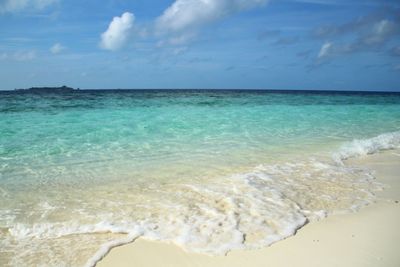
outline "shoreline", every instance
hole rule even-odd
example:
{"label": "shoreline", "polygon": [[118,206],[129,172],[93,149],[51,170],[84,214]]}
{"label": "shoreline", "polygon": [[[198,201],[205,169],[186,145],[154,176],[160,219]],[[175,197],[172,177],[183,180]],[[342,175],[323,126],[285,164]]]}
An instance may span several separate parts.
{"label": "shoreline", "polygon": [[377,182],[383,183],[385,190],[376,193],[377,197],[375,203],[361,209],[354,213],[332,215],[319,221],[310,223],[299,229],[295,235],[274,244],[269,247],[256,250],[239,250],[230,252],[225,256],[210,256],[185,252],[176,245],[163,242],[147,241],[141,237],[132,243],[115,248],[102,260],[97,263],[98,267],[125,266],[176,266],[180,267],[189,266],[219,267],[228,266],[316,266],[400,266],[400,256],[396,248],[400,238],[400,232],[396,230],[400,222],[400,161],[400,154],[398,150],[390,150],[359,158],[346,160],[349,165],[370,169],[375,175]]}

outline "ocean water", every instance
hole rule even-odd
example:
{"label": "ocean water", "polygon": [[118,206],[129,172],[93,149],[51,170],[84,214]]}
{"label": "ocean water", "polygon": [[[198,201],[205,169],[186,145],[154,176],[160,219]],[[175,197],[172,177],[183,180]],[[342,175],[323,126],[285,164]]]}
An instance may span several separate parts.
{"label": "ocean water", "polygon": [[330,214],[354,211],[374,200],[374,192],[382,187],[369,171],[346,165],[346,158],[364,156],[400,146],[400,94],[275,92],[261,91],[202,91],[198,90],[170,91],[79,91],[61,94],[34,94],[23,92],[0,92],[0,266],[92,266],[115,245],[130,242],[138,237],[175,243],[188,251],[211,254],[224,254],[233,249],[249,249],[263,247],[290,236],[309,221],[320,219]]}

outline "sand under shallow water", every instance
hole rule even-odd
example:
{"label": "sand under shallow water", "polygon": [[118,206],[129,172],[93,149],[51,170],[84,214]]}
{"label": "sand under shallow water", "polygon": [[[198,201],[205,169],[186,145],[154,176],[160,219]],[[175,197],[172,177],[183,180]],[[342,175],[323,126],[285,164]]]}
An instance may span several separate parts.
{"label": "sand under shallow water", "polygon": [[225,256],[211,256],[187,253],[175,245],[145,240],[141,238],[130,244],[115,248],[97,265],[98,267],[125,266],[141,266],[162,267],[173,266],[179,267],[194,266],[212,267],[259,266],[338,266],[361,267],[370,266],[395,267],[400,265],[400,255],[398,251],[398,244],[400,240],[400,232],[397,228],[400,224],[400,151],[387,151],[386,152],[351,160],[351,164],[372,170],[380,183],[384,184],[385,190],[378,193],[376,202],[354,213],[338,215],[334,215],[320,221],[313,222],[300,229],[296,235],[262,249],[246,251],[234,251]]}

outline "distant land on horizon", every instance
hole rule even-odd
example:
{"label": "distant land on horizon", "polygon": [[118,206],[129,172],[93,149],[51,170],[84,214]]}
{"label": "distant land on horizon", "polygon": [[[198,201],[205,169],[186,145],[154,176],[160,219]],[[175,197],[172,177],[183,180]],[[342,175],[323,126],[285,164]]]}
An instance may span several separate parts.
{"label": "distant land on horizon", "polygon": [[32,87],[25,89],[16,89],[13,91],[18,91],[37,92],[52,93],[55,92],[60,93],[65,92],[69,92],[73,91],[80,90],[79,88],[77,89],[63,85],[64,86],[56,87]]}
{"label": "distant land on horizon", "polygon": [[42,93],[67,93],[71,92],[84,91],[86,92],[91,91],[116,91],[120,92],[137,91],[206,91],[218,91],[222,92],[233,91],[242,92],[246,91],[251,92],[259,92],[282,93],[319,93],[323,94],[342,93],[369,93],[374,94],[387,93],[391,93],[400,94],[400,91],[381,91],[359,90],[330,90],[308,89],[255,89],[225,88],[146,88],[107,88],[109,89],[104,88],[100,89],[90,88],[83,89],[79,88],[75,88],[64,85],[62,86],[45,86],[41,87],[37,86],[28,88],[15,89],[11,90],[0,90],[0,92],[19,92]]}

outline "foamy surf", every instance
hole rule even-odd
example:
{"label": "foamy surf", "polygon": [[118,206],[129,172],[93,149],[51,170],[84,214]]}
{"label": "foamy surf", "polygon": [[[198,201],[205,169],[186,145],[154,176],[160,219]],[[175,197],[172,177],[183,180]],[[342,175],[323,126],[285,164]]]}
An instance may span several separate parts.
{"label": "foamy surf", "polygon": [[[207,240],[201,249],[192,246],[193,240],[197,238],[192,228],[199,227],[193,224],[198,218],[191,223],[182,224],[186,236],[179,236],[173,239],[160,235],[155,235],[151,232],[144,232],[142,237],[152,240],[160,240],[172,242],[191,252],[211,254],[225,254],[234,249],[253,249],[267,246],[291,236],[310,220],[318,220],[324,218],[330,213],[350,211],[356,211],[361,207],[368,204],[374,200],[373,190],[381,190],[381,185],[375,182],[372,174],[366,170],[350,167],[346,167],[341,164],[323,162],[311,160],[306,163],[290,163],[283,165],[260,165],[251,173],[232,175],[231,180],[238,180],[258,191],[248,194],[253,190],[244,190],[235,185],[231,187],[231,191],[225,190],[225,195],[235,196],[235,193],[246,195],[249,199],[242,197],[226,197],[224,201],[231,206],[237,203],[243,203],[247,201],[254,203],[261,202],[258,207],[245,206],[243,210],[236,206],[239,210],[232,211],[227,214],[243,215],[232,223],[231,228],[224,230],[231,232],[236,237],[231,239],[231,243],[224,243],[217,247],[211,245],[211,240]],[[333,154],[333,158],[340,158],[341,163],[348,158],[368,155],[391,149],[397,149],[400,145],[400,132],[393,132],[380,135],[373,138],[362,140],[356,140],[342,146],[339,151]],[[348,197],[355,192],[347,192],[350,194],[326,194],[326,191],[333,191],[339,188],[326,190],[326,185],[334,182],[344,187],[349,185],[354,190],[357,185],[360,195],[353,198],[352,203],[340,200],[344,197]],[[95,266],[113,247],[133,242],[130,238],[106,245],[88,262],[87,267]],[[312,172],[319,173],[318,181],[301,182],[291,179],[276,179],[277,176],[298,174],[305,177],[312,178]],[[219,195],[222,191],[213,189],[186,185],[199,194],[209,193]],[[264,216],[256,217],[261,214],[262,207],[266,208],[268,202],[277,207],[273,214],[270,208]],[[280,218],[281,222],[271,224],[266,228],[261,226],[266,224],[266,220],[271,220],[271,214]],[[306,199],[297,199],[294,197],[306,192],[298,190],[303,186],[307,186],[308,194]],[[213,231],[217,231],[218,227],[214,225],[214,229],[207,231],[206,235],[213,235]],[[270,230],[280,224],[280,230]],[[284,202],[290,200],[289,210]],[[131,233],[135,240],[139,236],[135,233]],[[347,175],[354,179],[345,181]],[[309,172],[303,172],[306,167]],[[263,195],[269,191],[269,196]],[[273,184],[274,188],[267,186]],[[326,202],[334,201],[328,205]],[[250,213],[243,216],[246,211]],[[217,226],[222,226],[220,221]],[[277,209],[285,212],[280,213]],[[292,212],[290,216],[286,213]],[[218,213],[214,212],[213,217]]]}
{"label": "foamy surf", "polygon": [[[16,224],[7,230],[14,240],[51,240],[76,235],[92,235],[96,240],[96,235],[107,233],[119,234],[123,237],[108,241],[87,261],[85,266],[93,266],[100,260],[114,247],[132,242],[139,237],[173,243],[190,252],[218,255],[222,255],[237,249],[251,249],[264,247],[291,236],[308,221],[321,219],[332,213],[356,210],[374,200],[373,191],[380,188],[370,173],[364,170],[338,164],[334,161],[319,161],[311,159],[305,161],[272,165],[260,165],[251,172],[233,175],[208,184],[182,184],[164,188],[163,200],[146,207],[147,213],[142,220],[137,220],[133,217],[129,218],[129,208],[121,214],[117,215],[114,222],[101,222],[94,225],[82,225],[77,222],[54,223],[26,225]],[[382,150],[396,148],[398,144],[397,133],[393,133],[378,136],[380,137],[350,143],[346,148],[346,155],[365,155],[359,151],[369,151],[365,154],[377,153]],[[366,148],[360,147],[361,143]]]}
{"label": "foamy surf", "polygon": [[334,154],[334,158],[338,161],[345,160],[354,157],[367,156],[365,155],[377,153],[384,150],[392,149],[396,149],[400,148],[400,131],[395,132],[385,133],[375,137],[367,139],[355,140],[351,142],[345,144],[340,148],[338,152]]}

